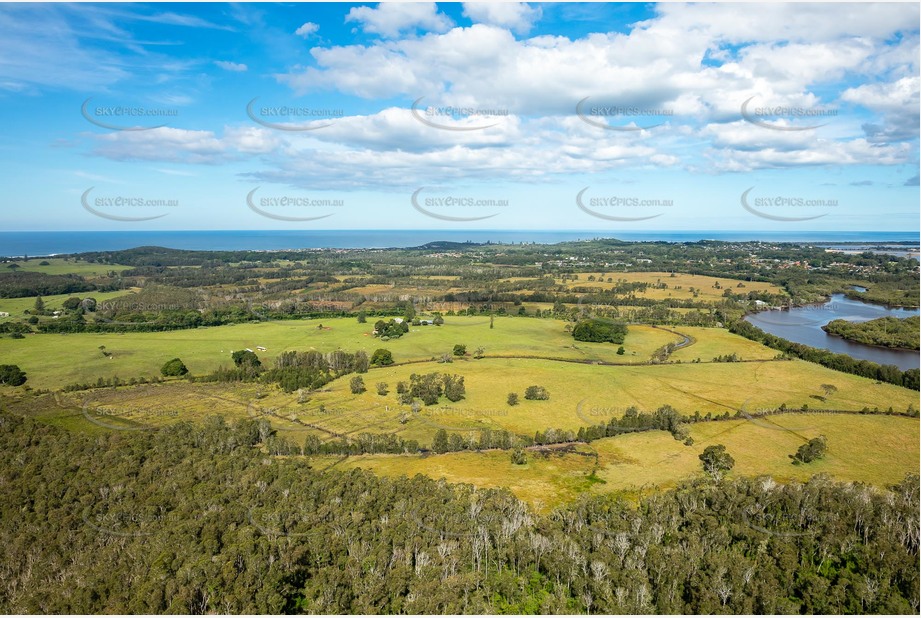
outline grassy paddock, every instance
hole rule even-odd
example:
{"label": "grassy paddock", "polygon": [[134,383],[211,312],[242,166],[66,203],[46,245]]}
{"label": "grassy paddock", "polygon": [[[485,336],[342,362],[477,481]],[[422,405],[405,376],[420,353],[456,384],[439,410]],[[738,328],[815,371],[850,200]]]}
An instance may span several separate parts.
{"label": "grassy paddock", "polygon": [[[783,294],[783,290],[775,285],[764,282],[742,281],[725,277],[713,277],[680,273],[673,274],[662,272],[609,272],[605,273],[579,273],[579,279],[575,281],[568,280],[564,284],[569,288],[580,287],[610,289],[620,280],[631,282],[646,283],[652,285],[660,282],[668,286],[666,289],[647,288],[645,292],[634,292],[635,297],[661,300],[670,298],[693,299],[692,286],[698,293],[697,300],[706,301],[721,300],[726,289],[730,289],[733,293],[747,293],[753,291],[766,291],[776,294]],[[590,274],[596,277],[596,281],[587,281]],[[713,287],[716,283],[720,283],[720,288]],[[611,283],[606,282],[608,278],[612,279]],[[563,284],[560,279],[556,283]],[[737,287],[741,283],[744,287]],[[603,275],[603,280],[598,279]]]}
{"label": "grassy paddock", "polygon": [[[131,293],[131,289],[112,292],[98,292],[92,291],[69,294],[42,296],[46,311],[61,310],[63,302],[72,297],[86,298],[91,297],[101,302],[124,296]],[[34,309],[36,297],[21,297],[17,298],[0,298],[0,311],[10,313],[9,317],[0,317],[0,321],[17,321],[25,317],[24,311]]]}
{"label": "grassy paddock", "polygon": [[[349,458],[313,458],[320,469],[335,463],[340,468],[362,467],[386,476],[421,474],[454,482],[465,482],[481,487],[507,487],[520,498],[543,510],[569,502],[582,491],[645,493],[672,487],[684,479],[703,474],[698,455],[710,444],[723,444],[737,462],[731,476],[768,475],[780,482],[805,481],[815,474],[827,474],[838,480],[863,482],[880,487],[896,483],[908,473],[917,472],[919,428],[918,419],[884,416],[830,416],[788,414],[771,418],[769,423],[736,420],[697,424],[692,427],[693,446],[685,446],[664,432],[651,432],[608,438],[579,448],[573,453],[546,455],[529,452],[527,466],[512,465],[508,452],[454,453],[424,457],[416,456],[372,455]],[[805,440],[819,435],[827,436],[829,449],[825,459],[806,465],[793,465],[790,457]],[[592,476],[595,467],[592,449],[598,454],[598,468]]]}
{"label": "grassy paddock", "polygon": [[[73,274],[89,277],[98,276],[104,276],[113,271],[120,272],[133,268],[133,266],[95,263],[80,261],[67,261],[62,258],[32,258],[27,262],[23,261],[13,262],[18,265],[20,271],[37,272],[54,275]],[[41,265],[41,262],[48,262],[48,265]],[[2,267],[7,267],[11,264],[6,264]]]}
{"label": "grassy paddock", "polygon": [[[342,377],[299,402],[297,394],[287,394],[272,386],[248,384],[239,385],[193,384],[177,381],[162,385],[103,389],[63,395],[73,402],[90,398],[103,408],[136,410],[139,417],[150,416],[150,422],[171,421],[161,411],[177,409],[194,419],[218,412],[232,418],[264,409],[275,415],[272,422],[301,435],[307,424],[325,436],[394,432],[427,445],[440,427],[460,434],[490,427],[528,436],[548,428],[575,429],[621,416],[628,405],[649,411],[667,403],[683,413],[735,414],[740,408],[753,415],[761,408],[774,409],[785,403],[788,408],[810,407],[858,411],[866,407],[903,411],[918,398],[913,391],[830,370],[801,361],[640,366],[602,366],[546,361],[503,359],[462,360],[448,364],[430,362],[373,369],[363,376],[368,391],[354,396],[349,387],[350,376]],[[416,414],[396,400],[396,382],[409,380],[410,374],[436,371],[464,375],[467,394],[463,400],[452,403],[443,398],[436,406],[425,406]],[[506,393],[516,392],[521,396],[529,385],[544,385],[552,395],[550,401],[521,401],[515,406],[507,406]],[[823,393],[822,384],[834,384],[838,390],[821,403],[813,397]],[[385,382],[390,392],[385,397],[377,394],[375,384]]]}
{"label": "grassy paddock", "polygon": [[[228,363],[233,350],[263,346],[268,350],[258,354],[269,365],[277,355],[287,350],[328,352],[336,349],[372,351],[379,347],[390,348],[397,362],[435,358],[451,351],[455,343],[466,344],[469,354],[482,345],[488,354],[544,356],[618,362],[646,362],[655,349],[675,339],[673,334],[646,326],[632,326],[624,345],[627,352],[624,356],[616,355],[617,345],[577,342],[564,330],[563,321],[496,317],[493,330],[489,328],[489,318],[481,316],[450,316],[443,326],[414,327],[399,340],[381,341],[371,335],[374,319],[363,325],[351,318],[267,322],[152,333],[87,333],[56,335],[37,334],[18,340],[0,338],[0,357],[20,366],[29,376],[30,386],[53,389],[73,382],[94,382],[99,376],[124,378],[157,375],[162,364],[171,358],[180,357],[194,375],[202,375]],[[98,349],[102,344],[111,355],[107,357]]]}

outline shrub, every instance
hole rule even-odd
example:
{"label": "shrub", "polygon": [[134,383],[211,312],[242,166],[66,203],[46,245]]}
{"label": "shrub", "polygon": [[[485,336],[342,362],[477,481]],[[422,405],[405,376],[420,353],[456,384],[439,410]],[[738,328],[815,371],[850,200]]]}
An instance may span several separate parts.
{"label": "shrub", "polygon": [[466,353],[466,346],[461,344],[455,344],[453,350],[454,356],[464,356]]}
{"label": "shrub", "polygon": [[250,366],[256,368],[261,367],[261,362],[256,354],[250,350],[240,350],[232,353],[232,359],[237,367]]}
{"label": "shrub", "polygon": [[507,397],[507,403],[509,406],[513,406],[517,405],[519,401],[519,397],[518,394],[513,392],[514,393],[509,393]]}
{"label": "shrub", "polygon": [[26,374],[16,365],[0,365],[0,384],[3,384],[13,386],[19,386],[25,383],[27,379]]}
{"label": "shrub", "polygon": [[183,376],[189,373],[187,368],[179,358],[175,358],[166,362],[161,368],[161,374],[166,377],[170,377]]}
{"label": "shrub", "polygon": [[827,440],[823,435],[810,440],[805,444],[800,446],[793,458],[795,464],[808,463],[823,458],[827,450]]}
{"label": "shrub", "polygon": [[392,365],[394,363],[392,353],[388,350],[383,348],[379,348],[372,354],[370,362],[375,365],[382,366]]}
{"label": "shrub", "polygon": [[525,391],[524,398],[527,400],[550,400],[549,392],[542,386],[535,385],[533,386],[529,386]]}
{"label": "shrub", "polygon": [[350,387],[352,394],[359,394],[365,392],[366,388],[362,376],[356,376],[350,379]]}

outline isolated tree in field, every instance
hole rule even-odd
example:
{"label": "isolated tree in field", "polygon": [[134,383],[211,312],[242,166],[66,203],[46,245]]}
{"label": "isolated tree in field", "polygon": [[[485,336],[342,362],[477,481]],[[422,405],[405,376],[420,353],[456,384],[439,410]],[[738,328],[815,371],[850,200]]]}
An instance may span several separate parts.
{"label": "isolated tree in field", "polygon": [[719,481],[723,475],[734,467],[735,461],[726,451],[726,446],[719,444],[707,447],[699,457],[702,462],[703,468],[715,481]]}
{"label": "isolated tree in field", "polygon": [[389,392],[387,383],[383,382],[378,382],[376,386],[377,393],[382,396],[386,396]]}
{"label": "isolated tree in field", "polygon": [[526,387],[524,398],[527,400],[549,400],[550,396],[546,388],[538,385]]}
{"label": "isolated tree in field", "polygon": [[261,367],[261,362],[256,354],[249,350],[240,350],[232,353],[232,359],[237,367],[248,367],[257,368]]}
{"label": "isolated tree in field", "polygon": [[366,388],[362,376],[356,376],[350,379],[350,389],[353,394],[359,394],[365,392]]}
{"label": "isolated tree in field", "polygon": [[444,320],[441,314],[439,313],[435,313],[432,323],[436,326],[440,326],[444,324]]}
{"label": "isolated tree in field", "polygon": [[37,296],[34,302],[34,311],[39,314],[44,313],[45,309],[45,304],[41,296]]}
{"label": "isolated tree in field", "polygon": [[358,312],[357,317],[357,322],[362,324],[367,322],[367,316],[366,312],[363,310]]}
{"label": "isolated tree in field", "polygon": [[25,383],[27,379],[26,374],[16,365],[6,364],[4,365],[0,365],[0,384],[12,386],[19,386]]}
{"label": "isolated tree in field", "polygon": [[823,458],[827,450],[827,440],[823,435],[809,440],[809,442],[800,446],[796,454],[792,456],[795,464],[810,463],[813,461]]}
{"label": "isolated tree in field", "polygon": [[527,463],[527,459],[524,450],[520,448],[513,449],[511,456],[511,460],[512,464],[517,465],[524,465]]}
{"label": "isolated tree in field", "polygon": [[490,318],[490,323],[489,328],[492,329],[494,328],[494,316],[491,315]]}
{"label": "isolated tree in field", "polygon": [[625,349],[623,346],[619,346],[616,353],[619,355],[624,355],[625,353]]}
{"label": "isolated tree in field", "polygon": [[434,436],[431,449],[437,453],[444,453],[448,451],[449,447],[449,441],[447,431],[444,429],[439,429]]}
{"label": "isolated tree in field", "polygon": [[509,406],[513,406],[517,405],[519,401],[519,397],[518,394],[513,392],[514,393],[509,393],[507,397],[507,403]]}
{"label": "isolated tree in field", "polygon": [[445,374],[443,379],[444,383],[444,394],[450,401],[455,402],[464,398],[465,392],[464,380],[463,376]]}
{"label": "isolated tree in field", "polygon": [[166,362],[161,368],[161,375],[168,377],[174,377],[183,376],[189,373],[187,368],[179,358],[175,358]]}
{"label": "isolated tree in field", "polygon": [[831,395],[838,391],[837,387],[831,384],[821,384],[821,388],[825,394],[826,397]]}
{"label": "isolated tree in field", "polygon": [[475,349],[474,354],[474,358],[478,359],[482,358],[485,354],[486,349],[482,346],[480,346]]}
{"label": "isolated tree in field", "polygon": [[461,344],[456,344],[453,348],[453,352],[454,356],[460,357],[466,355],[466,346]]}
{"label": "isolated tree in field", "polygon": [[379,348],[373,352],[370,362],[375,365],[382,366],[392,365],[394,363],[392,354],[388,349]]}

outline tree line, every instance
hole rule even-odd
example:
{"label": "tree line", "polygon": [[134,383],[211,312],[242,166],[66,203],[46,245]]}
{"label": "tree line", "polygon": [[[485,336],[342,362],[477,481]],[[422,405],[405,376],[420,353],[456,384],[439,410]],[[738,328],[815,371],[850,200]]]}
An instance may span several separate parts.
{"label": "tree line", "polygon": [[865,360],[854,358],[846,354],[839,354],[797,343],[767,333],[745,320],[738,320],[729,326],[730,332],[740,335],[794,357],[819,364],[832,369],[917,390],[921,387],[919,379],[919,369],[910,369],[902,372],[896,365],[882,365]]}

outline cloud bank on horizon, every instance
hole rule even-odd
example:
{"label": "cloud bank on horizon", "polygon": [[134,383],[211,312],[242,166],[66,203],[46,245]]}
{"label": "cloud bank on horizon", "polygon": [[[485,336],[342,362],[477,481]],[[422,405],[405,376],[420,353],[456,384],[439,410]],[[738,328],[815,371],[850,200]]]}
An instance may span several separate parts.
{"label": "cloud bank on horizon", "polygon": [[[632,229],[744,229],[917,230],[919,213],[919,7],[916,3],[758,4],[323,3],[286,6],[210,4],[1,5],[0,10],[0,102],[7,122],[2,158],[9,200],[24,207],[5,209],[6,229],[126,229],[120,214],[157,214],[155,229],[349,228]],[[89,187],[97,197],[91,210],[111,212],[115,218],[99,218],[79,205]],[[247,208],[246,197],[258,187],[261,204]]]}

